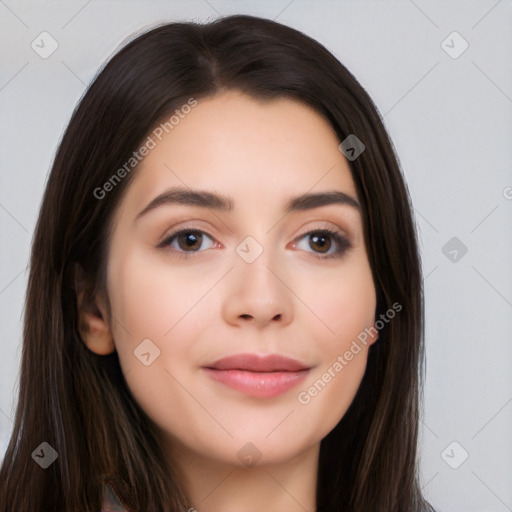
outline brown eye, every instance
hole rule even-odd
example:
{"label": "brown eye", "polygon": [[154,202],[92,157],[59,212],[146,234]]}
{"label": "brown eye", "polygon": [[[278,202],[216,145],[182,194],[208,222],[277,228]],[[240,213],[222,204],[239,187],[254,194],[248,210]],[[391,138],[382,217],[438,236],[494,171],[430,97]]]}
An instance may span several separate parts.
{"label": "brown eye", "polygon": [[[205,249],[212,247],[213,243],[212,238],[206,233],[200,230],[188,229],[185,229],[178,231],[171,234],[158,245],[159,248],[168,248],[178,253],[187,253],[200,252]],[[205,240],[210,240],[210,245],[204,246]]]}
{"label": "brown eye", "polygon": [[331,246],[331,242],[330,237],[323,234],[315,234],[310,236],[310,247],[315,250],[315,245],[318,250],[317,252],[324,253],[328,252]]}
{"label": "brown eye", "polygon": [[[300,242],[296,245],[301,249],[305,250],[308,252],[312,252],[314,256],[323,259],[341,257],[347,250],[351,248],[351,244],[347,238],[340,233],[327,229],[323,229],[319,230],[311,231],[300,237]],[[303,241],[303,240],[309,239],[305,247]]]}
{"label": "brown eye", "polygon": [[200,248],[202,241],[202,233],[198,232],[190,231],[182,232],[177,235],[177,239],[180,249],[185,250],[189,250],[196,251]]}

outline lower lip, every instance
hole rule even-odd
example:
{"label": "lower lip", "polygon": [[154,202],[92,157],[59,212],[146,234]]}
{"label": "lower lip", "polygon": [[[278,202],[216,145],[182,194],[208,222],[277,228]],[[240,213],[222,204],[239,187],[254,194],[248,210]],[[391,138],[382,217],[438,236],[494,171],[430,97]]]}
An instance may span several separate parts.
{"label": "lower lip", "polygon": [[268,398],[277,396],[289,390],[304,380],[309,372],[309,369],[293,372],[289,371],[275,372],[254,372],[239,370],[218,370],[210,368],[203,368],[207,375],[218,382],[251,396],[261,398]]}

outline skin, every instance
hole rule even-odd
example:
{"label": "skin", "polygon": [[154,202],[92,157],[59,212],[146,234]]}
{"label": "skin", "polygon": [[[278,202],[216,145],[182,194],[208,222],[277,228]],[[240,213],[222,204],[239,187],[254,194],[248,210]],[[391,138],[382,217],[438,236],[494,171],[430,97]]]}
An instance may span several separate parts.
{"label": "skin", "polygon": [[[336,204],[282,215],[287,199],[302,194],[338,190],[358,199],[348,164],[338,147],[340,141],[327,121],[310,107],[286,97],[264,103],[234,90],[201,100],[143,159],[116,213],[108,258],[107,289],[113,317],[108,318],[102,297],[96,297],[97,311],[81,311],[88,330],[82,335],[88,347],[99,354],[117,350],[128,387],[138,403],[159,429],[166,452],[179,468],[178,475],[192,503],[199,512],[314,511],[320,441],[336,426],[350,405],[364,375],[369,347],[377,338],[368,338],[368,343],[306,406],[298,401],[298,394],[313,385],[351,345],[361,331],[374,325],[376,294],[363,237],[363,223],[359,211],[347,205]],[[254,398],[209,379],[201,367],[229,354],[244,353],[277,353],[292,357],[312,367],[306,381],[275,398]],[[166,204],[136,218],[152,199],[173,186],[205,190],[230,196],[235,206],[230,213],[194,206]],[[333,229],[349,240],[351,247],[337,257],[325,258],[322,246],[314,242],[310,232],[324,228]],[[207,232],[188,258],[178,256],[186,251],[176,238],[165,247],[156,247],[174,231],[186,228]],[[244,261],[234,249],[249,235],[264,249],[252,264]],[[147,367],[133,353],[144,339],[151,339],[161,354]],[[255,466],[248,467],[236,454],[250,441],[262,456]],[[329,237],[331,254],[337,250],[336,240]],[[257,453],[253,447],[245,447],[252,455]]]}

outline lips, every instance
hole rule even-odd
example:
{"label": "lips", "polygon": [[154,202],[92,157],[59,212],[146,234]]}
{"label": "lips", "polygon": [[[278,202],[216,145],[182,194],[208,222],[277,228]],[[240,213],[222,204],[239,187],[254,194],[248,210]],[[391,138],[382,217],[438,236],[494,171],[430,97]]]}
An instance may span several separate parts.
{"label": "lips", "polygon": [[219,370],[240,370],[254,372],[273,372],[284,371],[295,372],[309,369],[309,367],[294,359],[276,354],[265,355],[249,354],[239,354],[223,358],[204,367]]}
{"label": "lips", "polygon": [[255,354],[239,354],[223,358],[203,368],[204,373],[214,381],[237,391],[256,398],[270,398],[284,393],[297,385],[307,377],[310,368],[296,360],[275,354],[262,356]]}

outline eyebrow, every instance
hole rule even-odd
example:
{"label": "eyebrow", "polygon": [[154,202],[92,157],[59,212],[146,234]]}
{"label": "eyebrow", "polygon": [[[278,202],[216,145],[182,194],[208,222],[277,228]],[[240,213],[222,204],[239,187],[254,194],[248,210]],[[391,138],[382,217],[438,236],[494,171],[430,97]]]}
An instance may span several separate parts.
{"label": "eyebrow", "polygon": [[[138,219],[147,213],[163,205],[173,205],[178,204],[192,207],[195,206],[211,209],[221,212],[229,212],[233,210],[234,206],[233,200],[227,196],[206,191],[194,190],[178,187],[166,191],[154,198],[135,218]],[[355,198],[341,191],[333,190],[319,193],[307,193],[290,199],[285,206],[285,214],[297,211],[304,211],[324,206],[336,204],[348,206],[353,208],[360,212],[360,204]]]}

